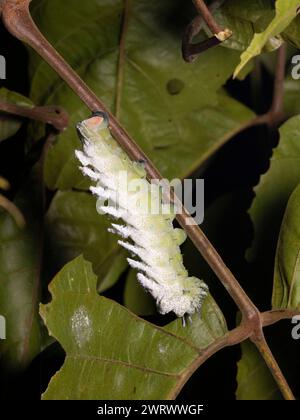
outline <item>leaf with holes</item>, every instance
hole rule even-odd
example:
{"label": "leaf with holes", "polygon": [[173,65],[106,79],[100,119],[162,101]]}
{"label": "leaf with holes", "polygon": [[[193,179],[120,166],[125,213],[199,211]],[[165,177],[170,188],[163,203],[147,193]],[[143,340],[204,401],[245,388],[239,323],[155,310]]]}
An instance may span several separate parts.
{"label": "leaf with holes", "polygon": [[42,305],[40,312],[50,332],[62,345],[66,353],[64,365],[52,379],[42,398],[48,399],[172,399],[176,396],[196,366],[196,362],[202,350],[227,332],[225,321],[218,307],[210,296],[206,299],[201,315],[193,315],[193,323],[186,328],[182,327],[181,320],[178,319],[164,328],[158,327],[139,318],[120,305],[97,294],[96,289],[97,280],[89,263],[79,256],[63,268],[50,285],[52,300],[48,305]]}

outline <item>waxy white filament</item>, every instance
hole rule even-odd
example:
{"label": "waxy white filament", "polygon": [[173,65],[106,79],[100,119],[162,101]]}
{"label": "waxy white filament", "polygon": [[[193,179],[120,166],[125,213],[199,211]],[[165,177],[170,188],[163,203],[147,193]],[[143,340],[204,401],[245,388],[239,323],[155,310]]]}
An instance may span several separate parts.
{"label": "waxy white filament", "polygon": [[[98,198],[98,210],[117,219],[123,219],[123,223],[112,223],[110,231],[119,235],[122,239],[117,242],[138,259],[128,258],[129,264],[138,271],[137,277],[142,286],[155,298],[159,312],[163,314],[173,311],[179,317],[199,311],[208,291],[206,284],[196,277],[189,277],[183,263],[182,255],[179,246],[187,239],[183,229],[174,229],[173,225],[174,213],[166,205],[161,203],[159,187],[149,183],[146,178],[145,172],[140,164],[132,162],[111,136],[105,116],[94,116],[78,124],[77,128],[83,144],[83,151],[76,151],[76,155],[82,164],[81,171],[98,185],[89,188]],[[138,192],[124,187],[123,179],[119,173],[126,175],[127,183],[138,181],[140,187]],[[157,207],[157,200],[160,200],[160,211],[154,213],[146,209]],[[110,204],[105,204],[108,199]]]}

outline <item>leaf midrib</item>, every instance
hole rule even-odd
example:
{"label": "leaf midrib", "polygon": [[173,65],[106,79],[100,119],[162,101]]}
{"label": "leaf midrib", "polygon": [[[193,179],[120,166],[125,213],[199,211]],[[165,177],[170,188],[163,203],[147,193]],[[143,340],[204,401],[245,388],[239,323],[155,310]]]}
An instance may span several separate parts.
{"label": "leaf midrib", "polygon": [[95,356],[91,356],[76,354],[68,353],[66,357],[66,359],[80,359],[90,361],[95,361],[100,363],[104,362],[105,363],[110,363],[114,364],[121,365],[127,368],[131,368],[154,374],[171,377],[179,379],[181,374],[177,373],[179,374],[174,373],[161,371],[143,366],[138,365],[120,360],[115,359],[111,359]]}

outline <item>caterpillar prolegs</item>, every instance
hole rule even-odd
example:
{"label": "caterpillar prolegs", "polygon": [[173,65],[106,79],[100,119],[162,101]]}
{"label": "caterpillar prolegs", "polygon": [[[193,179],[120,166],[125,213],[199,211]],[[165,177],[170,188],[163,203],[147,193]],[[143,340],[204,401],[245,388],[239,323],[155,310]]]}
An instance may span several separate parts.
{"label": "caterpillar prolegs", "polygon": [[[156,301],[159,312],[163,314],[174,312],[179,318],[200,311],[202,303],[208,292],[208,287],[204,282],[195,277],[189,277],[187,271],[184,266],[180,246],[186,239],[185,232],[181,229],[175,229],[172,223],[175,217],[174,209],[164,202],[161,195],[161,189],[158,185],[148,182],[142,163],[131,161],[112,136],[109,129],[108,118],[105,113],[98,113],[79,123],[77,128],[83,147],[83,151],[76,151],[76,155],[82,165],[81,171],[97,184],[89,188],[98,197],[97,204],[98,211],[108,215],[117,221],[121,219],[122,223],[111,223],[110,232],[118,234],[121,238],[118,242],[135,257],[128,258],[129,265],[138,271],[137,278],[141,285],[153,296]],[[139,187],[132,188],[133,184]]]}

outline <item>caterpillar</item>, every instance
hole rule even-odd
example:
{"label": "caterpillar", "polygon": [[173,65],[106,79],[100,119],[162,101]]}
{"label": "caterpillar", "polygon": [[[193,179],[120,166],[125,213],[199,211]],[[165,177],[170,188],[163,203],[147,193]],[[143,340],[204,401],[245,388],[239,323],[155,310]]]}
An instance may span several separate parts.
{"label": "caterpillar", "polygon": [[[82,173],[97,184],[90,187],[90,191],[97,196],[97,207],[98,211],[107,215],[114,219],[108,231],[119,235],[118,243],[130,252],[133,257],[128,257],[128,264],[138,271],[137,278],[140,284],[152,295],[156,302],[158,310],[161,314],[173,312],[185,322],[184,315],[190,315],[200,310],[203,302],[208,293],[208,287],[203,281],[195,277],[189,277],[183,262],[180,246],[186,239],[186,234],[182,229],[174,228],[173,223],[175,216],[174,208],[164,203],[159,186],[149,182],[142,162],[134,162],[127,155],[112,136],[109,127],[108,116],[104,113],[98,112],[91,117],[77,124],[77,130],[84,150],[75,150],[76,156],[80,163]],[[139,192],[128,187],[130,181],[139,185]],[[156,206],[159,202],[159,210],[155,212],[149,211]],[[123,179],[126,174],[128,184],[124,187]],[[120,219],[123,223],[116,223]]]}

